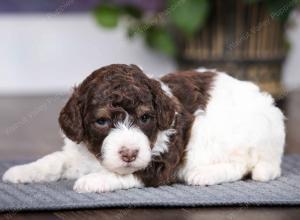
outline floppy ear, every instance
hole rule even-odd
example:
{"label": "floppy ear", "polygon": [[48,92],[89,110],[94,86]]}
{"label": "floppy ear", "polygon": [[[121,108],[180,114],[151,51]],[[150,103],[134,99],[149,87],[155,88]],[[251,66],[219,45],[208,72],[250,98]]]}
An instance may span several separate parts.
{"label": "floppy ear", "polygon": [[170,128],[174,118],[175,114],[175,109],[176,107],[174,103],[171,99],[171,98],[167,96],[161,88],[161,86],[159,82],[155,80],[151,79],[150,80],[150,86],[154,100],[154,106],[156,110],[158,126],[160,130],[164,130]]}
{"label": "floppy ear", "polygon": [[78,92],[76,88],[75,88],[73,93],[72,95],[66,104],[63,108],[60,113],[59,119],[59,123],[62,130],[67,137],[73,141],[77,143],[81,142],[83,138],[83,129],[82,118],[80,110],[80,105],[78,99]]}

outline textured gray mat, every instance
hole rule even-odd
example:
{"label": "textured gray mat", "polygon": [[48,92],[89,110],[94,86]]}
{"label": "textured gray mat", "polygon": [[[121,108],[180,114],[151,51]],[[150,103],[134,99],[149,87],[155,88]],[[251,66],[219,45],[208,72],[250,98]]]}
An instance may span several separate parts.
{"label": "textured gray mat", "polygon": [[[53,183],[41,184],[17,185],[0,182],[0,212],[11,211],[9,212],[29,210],[60,210],[64,209],[114,207],[148,207],[152,206],[177,207],[185,207],[233,205],[253,205],[257,206],[264,205],[300,205],[300,156],[292,155],[284,157],[283,168],[283,176],[276,180],[266,183],[256,182],[251,180],[241,181],[206,187],[194,187],[176,184],[172,186],[164,186],[156,188],[150,188],[123,190],[110,193],[94,194],[79,194],[72,191],[73,181],[62,181]],[[14,163],[11,162],[0,162],[0,176],[9,167]]]}

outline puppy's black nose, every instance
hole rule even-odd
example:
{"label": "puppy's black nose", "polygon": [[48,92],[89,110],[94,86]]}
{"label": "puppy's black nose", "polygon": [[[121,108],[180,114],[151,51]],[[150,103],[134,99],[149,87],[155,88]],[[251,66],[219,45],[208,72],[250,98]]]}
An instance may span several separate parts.
{"label": "puppy's black nose", "polygon": [[139,151],[140,150],[134,149],[136,150],[129,149],[125,147],[122,147],[120,151],[119,152],[121,159],[125,162],[133,162],[136,158]]}

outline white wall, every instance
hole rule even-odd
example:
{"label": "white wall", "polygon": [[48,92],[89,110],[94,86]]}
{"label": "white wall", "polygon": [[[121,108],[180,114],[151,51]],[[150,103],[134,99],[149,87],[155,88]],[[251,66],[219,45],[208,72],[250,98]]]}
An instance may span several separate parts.
{"label": "white wall", "polygon": [[65,92],[76,83],[80,82],[92,71],[102,66],[113,63],[134,63],[140,65],[147,73],[155,75],[169,72],[175,69],[175,63],[170,59],[152,51],[145,47],[140,38],[133,41],[128,40],[126,36],[126,31],[120,28],[108,31],[100,28],[89,14],[72,14],[48,16],[44,14],[25,14],[19,15],[0,15],[0,94],[20,94]]}
{"label": "white wall", "polygon": [[[134,63],[142,66],[148,74],[158,75],[172,71],[177,68],[175,63],[170,59],[145,47],[142,41],[138,39],[131,41],[127,39],[125,30],[121,27],[115,30],[108,31],[100,28],[89,14],[69,14],[59,15],[33,14],[0,14],[0,95],[7,94],[22,94],[66,92],[75,84],[81,81],[92,71],[104,65],[115,63]],[[300,17],[298,13],[298,27],[293,29],[289,34],[293,47],[284,69],[284,76],[283,80],[286,86],[289,90],[295,88],[300,87]]]}

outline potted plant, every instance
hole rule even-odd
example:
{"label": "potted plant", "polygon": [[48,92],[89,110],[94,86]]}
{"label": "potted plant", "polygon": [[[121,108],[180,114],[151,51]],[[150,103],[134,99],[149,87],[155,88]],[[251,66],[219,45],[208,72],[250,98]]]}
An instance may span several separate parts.
{"label": "potted plant", "polygon": [[287,52],[288,47],[284,37],[284,31],[285,25],[291,12],[300,2],[295,0],[184,0],[155,1],[160,6],[151,11],[142,9],[141,5],[132,4],[137,1],[123,1],[118,4],[103,2],[94,11],[95,18],[101,26],[111,28],[116,27],[121,17],[125,18],[129,37],[141,36],[149,47],[173,57],[178,61],[179,67],[183,69],[203,66],[215,68],[233,75],[237,78],[254,81],[264,90],[268,91],[276,97],[281,97],[283,93],[281,82],[281,68]]}

